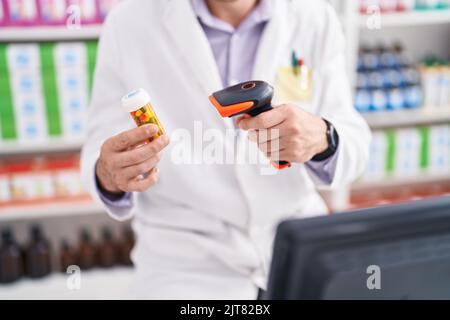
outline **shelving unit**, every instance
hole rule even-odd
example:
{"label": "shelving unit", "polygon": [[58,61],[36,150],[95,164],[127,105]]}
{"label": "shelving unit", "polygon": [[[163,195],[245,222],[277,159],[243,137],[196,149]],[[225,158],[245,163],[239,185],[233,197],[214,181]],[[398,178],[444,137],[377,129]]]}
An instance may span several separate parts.
{"label": "shelving unit", "polygon": [[450,123],[450,107],[446,108],[428,108],[424,108],[409,110],[405,110],[386,112],[382,112],[365,114],[364,117],[367,122],[372,129],[379,129],[395,127],[400,127],[421,125],[443,123]]}
{"label": "shelving unit", "polygon": [[372,190],[376,189],[387,188],[395,188],[407,185],[423,186],[426,185],[444,182],[450,182],[450,172],[445,173],[423,173],[419,176],[403,177],[393,177],[382,180],[366,181],[360,181],[356,183],[352,186],[352,191],[363,192]]}
{"label": "shelving unit", "polygon": [[[348,72],[352,85],[356,80],[355,73],[357,62],[357,57],[359,49],[359,45],[361,40],[361,34],[367,27],[367,15],[359,13],[359,0],[328,0],[337,9],[345,34],[347,49],[347,56]],[[443,9],[441,10],[429,10],[393,13],[383,13],[380,15],[381,21],[381,29],[373,32],[383,32],[384,28],[388,28],[392,29],[399,28],[423,26],[431,26],[442,25],[445,27],[450,27],[450,9]]]}
{"label": "shelving unit", "polygon": [[78,40],[83,40],[96,39],[100,36],[101,30],[101,26],[97,25],[84,25],[79,28],[69,28],[65,26],[34,27],[2,27],[0,34],[0,42],[13,42],[36,41],[55,41]]}
{"label": "shelving unit", "polygon": [[8,156],[28,154],[51,153],[58,152],[79,151],[83,145],[83,141],[73,141],[66,139],[59,138],[57,139],[52,139],[52,140],[27,144],[23,143],[0,143],[0,156]]}
{"label": "shelving unit", "polygon": [[[441,24],[450,23],[450,12],[449,8],[444,10],[436,10],[418,11],[398,13],[385,13],[381,14],[381,27],[396,27],[413,26],[424,25]],[[361,14],[358,21],[360,28],[365,28],[367,16],[362,14]]]}
{"label": "shelving unit", "polygon": [[13,206],[0,208],[0,223],[3,221],[48,218],[70,216],[82,216],[104,214],[105,210],[100,205],[96,204],[89,200],[84,201],[73,201],[59,202],[35,205]]}
{"label": "shelving unit", "polygon": [[[1,28],[0,37],[0,42],[27,42],[80,40],[97,39],[101,33],[101,25],[82,25],[79,29],[69,28],[65,26],[33,27],[22,28],[8,27]],[[359,13],[359,0],[328,0],[336,7],[344,29],[348,51],[347,56],[348,69],[352,83],[354,83],[358,52],[362,36],[367,34],[366,26],[367,16]],[[366,114],[364,117],[372,129],[380,129],[450,122],[450,108],[435,109],[427,108],[408,110],[375,114]],[[450,28],[450,9],[442,10],[414,11],[410,12],[381,14],[381,29],[377,32],[384,33],[383,27],[398,30],[403,29],[408,34],[409,27],[424,26],[440,26]],[[59,152],[76,151],[81,149],[83,141],[72,141],[60,139],[40,143],[26,144],[16,144],[0,143],[0,157],[16,155],[43,154]],[[425,181],[441,181],[443,177],[431,175],[417,178],[416,180],[397,178],[370,184],[364,183],[357,183],[350,190],[361,190],[367,186],[371,188],[382,188],[388,185],[402,186],[407,184]],[[46,205],[42,210],[37,210],[39,215],[48,216],[45,212],[55,212],[61,209],[61,205],[55,204],[53,209],[48,210]],[[27,209],[15,209],[17,214],[9,214],[4,217],[14,217],[27,216]],[[74,205],[66,207],[63,214],[79,214]],[[99,209],[87,205],[80,209],[81,214],[91,211],[95,212]]]}
{"label": "shelving unit", "polygon": [[[73,290],[67,287],[67,280],[70,274],[60,273],[59,268],[60,249],[63,242],[67,242],[73,249],[77,250],[82,232],[86,231],[97,245],[103,242],[103,230],[110,231],[116,242],[120,240],[124,229],[129,223],[119,223],[108,217],[104,208],[83,191],[74,190],[73,196],[18,202],[14,196],[23,189],[12,189],[12,201],[7,203],[2,201],[11,197],[6,189],[6,197],[0,201],[0,231],[11,230],[17,243],[23,248],[27,247],[31,241],[30,230],[31,226],[38,226],[50,244],[53,274],[41,279],[30,279],[25,277],[10,285],[0,284],[0,300],[19,299],[120,299],[125,297],[133,278],[134,268],[117,267],[110,269],[97,268],[93,270],[81,272],[81,288]],[[63,130],[67,124],[67,116],[61,113],[61,130],[51,130],[48,124],[49,136],[61,136],[42,140],[28,141],[19,133],[23,128],[16,124],[16,134],[4,135],[15,139],[6,141],[0,138],[0,161],[2,167],[0,188],[9,188],[8,182],[16,178],[15,173],[3,170],[3,164],[14,166],[16,161],[26,167],[34,165],[32,158],[38,157],[36,171],[41,170],[40,165],[50,165],[44,169],[46,178],[51,175],[46,170],[55,170],[55,174],[51,176],[56,192],[60,194],[56,181],[63,184],[74,180],[78,187],[79,180],[72,176],[78,165],[76,153],[80,152],[84,142],[83,135],[73,136],[62,136],[71,130]],[[37,47],[42,69],[40,83],[44,106],[48,107],[48,102],[44,94],[51,95],[50,100],[60,91],[63,77],[57,78],[61,62],[57,60],[57,56],[44,55],[56,49],[53,43],[74,41],[82,42],[86,49],[86,78],[80,81],[87,81],[90,89],[95,62],[96,41],[101,35],[102,26],[98,24],[83,24],[78,28],[66,25],[56,26],[27,26],[20,27],[0,26],[0,46],[4,49],[10,49],[2,45],[15,44],[40,43]],[[0,81],[3,86],[0,90],[3,95],[0,100],[4,101],[5,96],[11,94],[12,107],[21,102],[16,95],[22,92],[16,88],[19,82],[7,81]],[[0,69],[9,71],[12,76],[9,51],[0,53]],[[27,185],[26,177],[22,176],[24,188],[31,186],[36,189],[26,193],[39,192],[38,188],[44,188],[48,185],[38,185],[32,181]],[[81,63],[67,72],[77,73]],[[61,111],[64,105],[60,99]],[[35,76],[32,71],[27,70],[31,75]],[[73,76],[70,80],[81,78]],[[9,73],[0,72],[2,76]],[[4,120],[1,125],[8,122]]]}
{"label": "shelving unit", "polygon": [[[423,58],[423,54],[430,53],[441,54],[445,51],[448,55],[448,49],[450,26],[450,9],[440,10],[431,10],[391,13],[381,13],[380,18],[381,28],[377,30],[368,30],[367,25],[368,16],[361,14],[359,10],[359,0],[328,0],[337,10],[342,23],[346,40],[348,70],[352,86],[355,85],[358,54],[361,43],[374,38],[375,41],[388,39],[391,32],[396,35],[391,40],[405,39],[405,41],[415,41],[411,30],[417,31],[419,27],[423,27],[417,36],[421,38],[427,36],[424,45],[420,39],[412,44],[412,52],[415,59]],[[445,123],[450,123],[450,105],[449,108],[429,108],[425,107],[420,109],[378,113],[363,114],[371,129],[381,129]],[[379,181],[360,181],[352,185],[349,189],[333,191],[332,199],[339,199],[336,203],[340,209],[345,198],[349,199],[352,194],[387,189],[396,189],[411,185],[424,186],[450,182],[450,174],[428,174],[424,173],[414,177],[395,177]]]}
{"label": "shelving unit", "polygon": [[[82,286],[79,291],[67,289],[67,275],[62,273],[52,275],[41,280],[23,279],[11,286],[0,286],[0,300],[37,298],[42,299],[118,299],[123,298],[132,283],[133,269],[123,268],[117,268],[109,270],[97,269],[88,272],[82,271]],[[10,224],[26,224],[46,219],[38,223],[58,227],[48,227],[47,230],[67,237],[68,230],[74,231],[73,219],[85,226],[92,226],[92,222],[106,217],[104,208],[87,198],[83,200],[57,201],[30,205],[0,207],[0,224],[2,228]],[[329,193],[329,204],[335,209],[346,210],[351,195],[366,195],[373,191],[401,192],[405,186],[414,186],[425,190],[434,188],[437,184],[450,185],[450,172],[445,173],[425,173],[409,177],[392,177],[381,180],[361,180],[348,187],[343,187],[339,190],[323,190],[324,194]],[[98,39],[101,33],[101,25],[83,25],[79,30],[63,26],[16,28],[15,27],[0,27],[0,43],[17,42],[76,41]],[[364,38],[372,36],[366,26],[367,16],[360,14],[358,8],[359,0],[328,0],[338,9],[345,34],[348,50],[347,55],[348,73],[352,83],[354,83],[359,47]],[[374,130],[442,123],[450,123],[450,108],[425,108],[381,113],[372,113],[363,115],[370,127]],[[412,27],[423,26],[427,33],[434,28],[450,28],[450,9],[437,11],[421,11],[381,14],[381,28],[373,34],[386,36],[391,31],[402,30],[410,39]],[[67,152],[79,152],[84,142],[61,138],[28,144],[0,142],[0,158]],[[432,48],[429,43],[442,41],[441,48],[447,46],[448,40],[442,38],[442,32],[434,41],[432,33],[428,38],[420,37],[419,45],[424,50],[416,50],[417,56]],[[27,232],[24,227],[19,230],[18,234]],[[56,218],[61,218],[56,224],[52,224]],[[96,223],[103,226],[103,221]],[[424,45],[421,40],[427,40]]]}
{"label": "shelving unit", "polygon": [[[104,214],[106,212],[100,206],[90,201],[75,201],[70,201],[50,203],[35,205],[0,207],[0,222],[17,221],[31,219],[43,219],[47,218],[76,216],[85,217],[92,215]],[[78,28],[69,27],[65,26],[14,27],[2,27],[0,33],[0,42],[32,42],[55,41],[70,41],[98,39],[101,33],[101,25],[83,25]],[[39,141],[30,143],[12,142],[0,142],[0,157],[4,158],[9,157],[46,154],[70,152],[78,152],[81,150],[84,140],[66,138],[56,138],[43,141]]]}
{"label": "shelving unit", "polygon": [[51,300],[92,300],[105,299],[110,300],[126,299],[130,289],[133,284],[134,276],[134,268],[117,267],[109,270],[100,269],[96,269],[88,271],[82,271],[80,275],[81,279],[81,285],[79,289],[69,289],[67,286],[68,275],[62,273],[54,274],[42,279],[23,279],[13,285],[6,285],[0,286],[0,300],[13,300],[28,299]]}

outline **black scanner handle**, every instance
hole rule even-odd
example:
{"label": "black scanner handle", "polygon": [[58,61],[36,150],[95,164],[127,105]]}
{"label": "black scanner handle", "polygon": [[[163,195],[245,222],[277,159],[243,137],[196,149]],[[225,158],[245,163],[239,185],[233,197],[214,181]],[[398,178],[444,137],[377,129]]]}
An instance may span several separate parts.
{"label": "black scanner handle", "polygon": [[[247,114],[251,116],[252,117],[258,116],[259,114],[272,110],[273,108],[271,104],[267,104],[263,106],[262,107],[250,110]],[[292,165],[287,161],[279,161],[274,163],[277,168],[288,167]]]}

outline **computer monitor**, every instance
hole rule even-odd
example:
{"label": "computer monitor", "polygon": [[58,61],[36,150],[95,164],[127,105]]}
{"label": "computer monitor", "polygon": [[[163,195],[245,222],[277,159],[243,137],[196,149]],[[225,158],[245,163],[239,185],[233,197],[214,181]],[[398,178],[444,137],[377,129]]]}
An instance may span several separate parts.
{"label": "computer monitor", "polygon": [[286,299],[290,300],[305,299],[450,299],[450,196],[423,201],[417,201],[399,205],[386,206],[337,214],[325,217],[286,221],[279,225],[274,245],[274,251],[267,293],[264,299]]}

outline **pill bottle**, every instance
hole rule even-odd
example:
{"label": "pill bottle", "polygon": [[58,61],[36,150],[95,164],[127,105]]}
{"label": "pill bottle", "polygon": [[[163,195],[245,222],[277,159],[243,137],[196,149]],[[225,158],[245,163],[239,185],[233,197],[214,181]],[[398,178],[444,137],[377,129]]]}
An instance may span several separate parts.
{"label": "pill bottle", "polygon": [[150,102],[150,97],[148,93],[143,89],[139,89],[131,92],[122,98],[122,105],[130,114],[138,127],[147,124],[153,124],[157,126],[158,130],[156,134],[149,140],[152,141],[157,138],[166,133],[156,115]]}

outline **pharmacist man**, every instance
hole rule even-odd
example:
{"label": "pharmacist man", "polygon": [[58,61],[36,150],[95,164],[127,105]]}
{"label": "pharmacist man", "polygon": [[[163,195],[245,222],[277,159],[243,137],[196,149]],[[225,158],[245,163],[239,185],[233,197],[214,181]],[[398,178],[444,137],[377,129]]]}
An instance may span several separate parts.
{"label": "pharmacist man", "polygon": [[[138,240],[131,256],[136,266],[136,285],[132,292],[134,297],[156,299],[255,299],[259,288],[266,288],[272,239],[277,222],[287,218],[301,218],[327,213],[327,208],[316,190],[318,186],[344,187],[362,174],[367,159],[370,133],[365,123],[352,107],[351,91],[346,74],[343,37],[336,14],[325,1],[253,0],[132,0],[120,3],[110,14],[104,26],[99,47],[92,102],[89,112],[88,137],[82,156],[82,172],[91,194],[102,203],[112,217],[121,221],[134,216],[133,226]],[[262,164],[240,163],[230,164],[175,161],[174,150],[180,146],[170,134],[182,129],[192,134],[192,142],[196,143],[194,128],[200,123],[203,131],[213,128],[225,132],[236,125],[231,119],[221,119],[208,100],[209,94],[226,86],[251,79],[264,80],[274,85],[276,91],[292,92],[277,108],[255,118],[239,121],[238,139],[257,141],[250,144],[270,156],[279,150],[279,158],[293,163],[292,167],[273,174],[263,174]],[[136,147],[155,133],[153,127],[134,128],[134,123],[120,104],[121,96],[140,86],[150,92],[152,104],[167,132],[164,136],[142,147]],[[296,100],[297,81],[283,83],[283,70],[290,69],[293,50],[313,72],[313,92],[310,101]],[[257,137],[263,128],[279,129],[279,135]],[[278,150],[271,150],[269,146],[278,144]],[[279,140],[269,145],[266,140]],[[151,173],[143,180],[142,173]]]}

